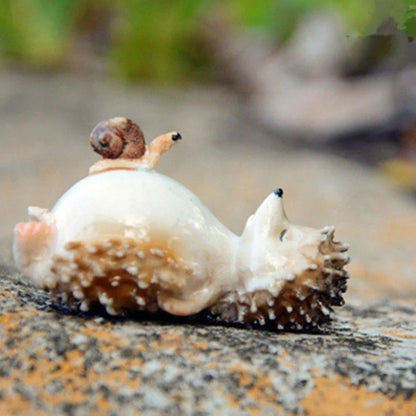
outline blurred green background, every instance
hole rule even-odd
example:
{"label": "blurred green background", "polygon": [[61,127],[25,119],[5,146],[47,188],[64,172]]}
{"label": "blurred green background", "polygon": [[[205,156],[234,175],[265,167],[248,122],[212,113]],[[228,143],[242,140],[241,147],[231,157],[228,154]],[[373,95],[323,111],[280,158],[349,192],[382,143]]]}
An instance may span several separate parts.
{"label": "blurred green background", "polygon": [[388,17],[393,18],[410,39],[416,35],[416,6],[413,0],[233,0],[226,1],[202,0],[0,0],[0,63],[17,63],[43,70],[64,69],[81,70],[102,68],[107,73],[121,80],[149,80],[167,82],[181,82],[189,80],[209,81],[216,76],[210,52],[201,40],[204,18],[218,12],[227,16],[232,25],[269,40],[278,46],[289,38],[305,14],[312,10],[327,10],[340,16],[346,27],[348,37],[364,36],[375,33],[379,25]]}
{"label": "blurred green background", "polygon": [[155,87],[226,83],[242,96],[250,116],[281,140],[286,137],[296,145],[310,144],[332,152],[332,142],[336,153],[375,165],[389,161],[382,168],[406,189],[416,192],[416,88],[416,7],[415,0],[118,0],[0,0],[0,66],[11,75],[27,70],[27,75],[68,73],[124,83],[148,83]]}

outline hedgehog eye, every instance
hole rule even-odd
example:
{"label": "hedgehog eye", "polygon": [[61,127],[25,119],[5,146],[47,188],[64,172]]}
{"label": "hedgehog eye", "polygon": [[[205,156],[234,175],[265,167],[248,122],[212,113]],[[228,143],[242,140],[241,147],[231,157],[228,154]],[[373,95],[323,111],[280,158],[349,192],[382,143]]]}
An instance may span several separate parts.
{"label": "hedgehog eye", "polygon": [[286,233],[287,233],[287,229],[283,229],[285,230],[282,230],[279,236],[280,241],[283,241],[283,239]]}

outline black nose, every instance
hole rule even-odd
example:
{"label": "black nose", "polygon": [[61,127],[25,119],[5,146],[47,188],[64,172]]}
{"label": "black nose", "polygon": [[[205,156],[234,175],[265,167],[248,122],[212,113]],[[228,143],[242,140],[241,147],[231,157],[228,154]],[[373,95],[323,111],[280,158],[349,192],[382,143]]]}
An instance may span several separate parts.
{"label": "black nose", "polygon": [[180,133],[178,132],[172,135],[172,140],[175,141],[182,139],[182,137]]}
{"label": "black nose", "polygon": [[283,190],[280,188],[278,188],[272,192],[280,198],[283,196]]}

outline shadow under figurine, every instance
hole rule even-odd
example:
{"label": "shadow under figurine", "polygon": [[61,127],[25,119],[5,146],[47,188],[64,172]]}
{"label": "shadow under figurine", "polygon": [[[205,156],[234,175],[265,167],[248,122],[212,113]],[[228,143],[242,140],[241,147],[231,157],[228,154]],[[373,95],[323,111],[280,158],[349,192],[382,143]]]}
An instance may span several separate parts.
{"label": "shadow under figurine", "polygon": [[334,228],[327,226],[320,230],[292,224],[286,217],[282,202],[283,190],[277,189],[271,193],[249,219],[240,238],[228,230],[193,193],[172,179],[158,173],[153,169],[162,154],[182,138],[177,131],[160,136],[147,145],[139,127],[129,119],[118,117],[101,122],[93,129],[90,140],[92,147],[104,157],[91,167],[89,175],[71,187],[58,201],[52,211],[36,207],[29,207],[30,222],[16,224],[14,232],[13,252],[16,265],[34,284],[49,291],[71,307],[87,311],[101,304],[111,316],[137,310],[154,312],[162,310],[176,316],[188,316],[204,311],[217,317],[218,321],[273,326],[277,329],[304,330],[312,329],[329,320],[332,307],[342,305],[348,274],[343,268],[349,261],[346,244],[334,241]]}

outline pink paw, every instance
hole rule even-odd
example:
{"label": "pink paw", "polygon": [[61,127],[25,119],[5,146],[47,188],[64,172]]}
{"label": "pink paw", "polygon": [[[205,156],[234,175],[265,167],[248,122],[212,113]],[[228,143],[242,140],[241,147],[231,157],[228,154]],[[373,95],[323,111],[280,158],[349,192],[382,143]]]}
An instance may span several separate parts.
{"label": "pink paw", "polygon": [[51,228],[48,224],[41,222],[29,222],[25,223],[20,223],[16,224],[15,229],[14,235],[16,240],[18,240],[21,244],[28,245],[32,244],[36,245],[40,242],[44,242],[48,240],[52,232]]}
{"label": "pink paw", "polygon": [[52,234],[52,229],[48,224],[41,222],[28,222],[26,223],[17,223],[14,229],[14,240],[13,249],[15,261],[22,266],[27,265],[34,260],[39,258],[49,246]]}

